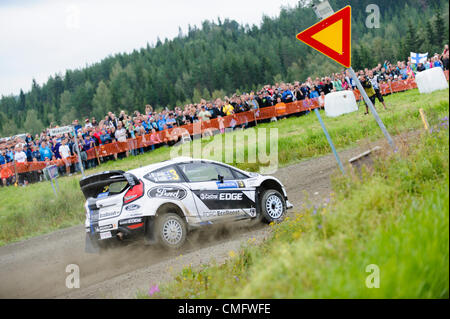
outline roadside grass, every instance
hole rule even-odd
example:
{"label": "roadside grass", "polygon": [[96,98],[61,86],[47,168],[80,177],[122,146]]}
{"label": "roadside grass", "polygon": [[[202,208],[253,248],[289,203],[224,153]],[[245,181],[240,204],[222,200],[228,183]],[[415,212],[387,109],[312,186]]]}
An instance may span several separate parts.
{"label": "roadside grass", "polygon": [[[56,198],[48,181],[19,188],[14,187],[0,188],[0,246],[12,242],[32,237],[70,226],[79,225],[84,219],[84,198],[79,188],[78,182],[82,175],[58,178],[60,192]],[[278,139],[276,156],[264,161],[258,156],[255,163],[248,163],[249,155],[274,152],[268,144],[265,150],[258,149],[258,144],[244,138],[253,130],[236,131],[216,136],[216,139],[197,140],[189,145],[194,156],[199,157],[195,151],[199,144],[204,148],[220,145],[223,152],[204,152],[202,157],[223,161],[245,170],[256,171],[266,168],[270,164],[274,167],[281,167],[330,153],[330,148],[315,115],[312,113],[301,117],[294,116],[272,123],[261,123],[256,127],[266,129],[267,141],[271,129],[277,129]],[[417,89],[384,97],[390,110],[384,111],[378,102],[377,108],[381,118],[392,135],[421,128],[422,124],[418,110],[423,107],[431,125],[440,118],[449,114],[449,90],[444,90],[421,96]],[[341,150],[357,146],[383,137],[382,133],[371,115],[363,115],[364,107],[361,103],[360,111],[335,118],[327,118],[322,111],[324,121],[337,149]],[[117,169],[128,170],[169,159],[179,148],[162,147],[151,152],[117,161],[110,161],[86,172],[87,175],[106,170]],[[239,161],[238,153],[245,154],[244,161]],[[232,161],[224,154],[231,153]],[[262,131],[258,131],[260,137]]]}
{"label": "roadside grass", "polygon": [[[153,294],[143,291],[137,293],[138,298],[355,298],[449,298],[449,136],[447,119],[437,132],[421,134],[416,142],[401,147],[398,152],[379,156],[375,159],[373,168],[363,169],[361,174],[353,172],[346,177],[336,174],[333,180],[334,195],[322,201],[305,203],[303,209],[280,224],[272,225],[270,238],[257,246],[251,237],[239,252],[229,251],[230,258],[223,264],[214,263],[193,268],[188,266],[175,276],[175,280],[158,288],[158,292]],[[379,272],[379,288],[368,288],[367,284],[376,284],[374,266]]]}

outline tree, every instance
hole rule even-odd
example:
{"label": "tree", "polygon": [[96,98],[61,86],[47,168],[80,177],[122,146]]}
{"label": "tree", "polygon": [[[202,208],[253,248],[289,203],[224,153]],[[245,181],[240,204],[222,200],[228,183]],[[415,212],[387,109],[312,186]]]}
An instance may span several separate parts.
{"label": "tree", "polygon": [[199,89],[198,88],[194,88],[193,97],[192,99],[194,103],[199,103],[201,100],[203,98],[201,93]]}
{"label": "tree", "polygon": [[62,93],[60,100],[60,108],[59,113],[62,114],[60,119],[62,120],[60,121],[62,125],[68,125],[72,123],[72,122],[76,117],[76,109],[75,104],[73,101],[73,96],[71,92],[66,90]]}
{"label": "tree", "polygon": [[24,123],[24,128],[27,133],[35,134],[40,132],[44,127],[42,121],[37,118],[38,114],[36,110],[31,109],[27,111],[26,119]]}
{"label": "tree", "polygon": [[408,24],[407,31],[403,46],[403,56],[406,56],[405,57],[410,55],[410,52],[417,52],[418,46],[419,48],[418,37],[417,32],[411,20],[408,20]]}
{"label": "tree", "polygon": [[440,10],[436,9],[435,13],[434,26],[434,35],[433,40],[434,38],[434,44],[437,48],[441,49],[444,43],[445,31],[445,24]]}
{"label": "tree", "polygon": [[97,119],[102,119],[112,108],[112,97],[109,89],[103,80],[101,81],[100,81],[96,90],[96,92],[93,99],[93,104],[94,108],[93,110],[93,114],[96,118]]}

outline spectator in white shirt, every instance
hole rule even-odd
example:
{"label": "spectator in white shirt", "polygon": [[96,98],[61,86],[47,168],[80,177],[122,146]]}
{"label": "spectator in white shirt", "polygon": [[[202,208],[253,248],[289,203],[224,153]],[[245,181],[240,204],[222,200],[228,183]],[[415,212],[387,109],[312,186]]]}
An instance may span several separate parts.
{"label": "spectator in white shirt", "polygon": [[[23,152],[23,148],[21,146],[17,146],[16,149],[16,151],[14,155],[14,159],[16,163],[24,163],[27,161],[27,157],[25,152]],[[18,179],[19,179],[18,183],[21,185],[23,185],[25,181],[24,182],[26,174],[27,175],[26,171],[25,173],[18,173]]]}
{"label": "spectator in white shirt", "polygon": [[[117,141],[120,142],[126,142],[127,140],[127,132],[125,128],[123,128],[123,125],[121,121],[119,121],[117,126],[117,130],[116,130],[114,135]],[[128,158],[129,154],[127,150],[125,153]]]}
{"label": "spectator in white shirt", "polygon": [[67,144],[67,139],[63,139],[59,148],[59,153],[62,159],[65,164],[66,168],[66,174],[70,176],[70,162],[69,158],[71,155],[70,149],[68,145]]}

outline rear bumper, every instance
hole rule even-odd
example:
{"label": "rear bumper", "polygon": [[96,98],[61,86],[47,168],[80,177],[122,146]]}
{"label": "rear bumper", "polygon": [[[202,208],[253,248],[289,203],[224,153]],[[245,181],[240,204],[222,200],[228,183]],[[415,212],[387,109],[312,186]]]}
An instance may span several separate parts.
{"label": "rear bumper", "polygon": [[144,230],[144,221],[142,218],[139,222],[122,224],[120,220],[117,228],[113,229],[113,225],[99,226],[95,224],[90,225],[85,227],[86,234],[88,234],[92,240],[104,240],[117,237],[121,239],[134,236],[143,232]]}

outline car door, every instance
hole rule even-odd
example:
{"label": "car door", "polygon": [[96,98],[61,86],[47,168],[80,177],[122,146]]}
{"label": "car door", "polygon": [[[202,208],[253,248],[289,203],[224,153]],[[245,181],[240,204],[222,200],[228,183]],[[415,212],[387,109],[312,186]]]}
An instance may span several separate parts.
{"label": "car door", "polygon": [[199,214],[203,220],[214,221],[221,221],[231,219],[241,219],[250,218],[256,216],[255,191],[254,189],[245,185],[244,181],[238,180],[230,167],[216,163],[200,161],[192,161],[190,162],[177,164],[180,171],[184,175],[193,194],[194,198]]}
{"label": "car door", "polygon": [[147,196],[152,199],[157,199],[159,204],[170,201],[177,203],[180,202],[186,213],[188,218],[200,219],[200,217],[192,194],[185,180],[184,176],[179,173],[178,168],[174,165],[169,165],[150,172],[143,177],[152,183],[147,193]]}

